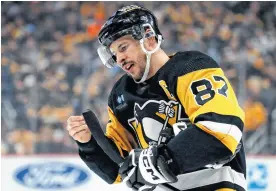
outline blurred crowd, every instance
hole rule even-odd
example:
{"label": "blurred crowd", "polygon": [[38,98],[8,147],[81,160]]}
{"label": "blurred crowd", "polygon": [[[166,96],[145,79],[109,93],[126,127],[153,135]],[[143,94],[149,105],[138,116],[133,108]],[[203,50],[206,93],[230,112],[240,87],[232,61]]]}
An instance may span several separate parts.
{"label": "blurred crowd", "polygon": [[[112,86],[123,73],[118,67],[109,70],[104,67],[98,57],[96,50],[98,43],[96,38],[101,26],[110,15],[120,7],[132,2],[53,2],[2,2],[1,13],[1,73],[2,85],[1,92],[2,96],[1,103],[1,154],[70,153],[77,153],[76,143],[70,138],[65,129],[67,118],[71,115],[79,115],[88,108],[95,110],[103,126],[107,121],[107,99]],[[273,140],[272,136],[276,134],[276,16],[276,2],[149,2],[145,1],[136,3],[149,9],[157,16],[160,30],[165,40],[162,46],[169,54],[178,51],[199,50],[213,57],[221,66],[230,80],[246,113],[245,124],[245,132],[246,138],[255,137],[255,132],[262,130],[267,140]],[[268,150],[271,155],[274,151]]]}

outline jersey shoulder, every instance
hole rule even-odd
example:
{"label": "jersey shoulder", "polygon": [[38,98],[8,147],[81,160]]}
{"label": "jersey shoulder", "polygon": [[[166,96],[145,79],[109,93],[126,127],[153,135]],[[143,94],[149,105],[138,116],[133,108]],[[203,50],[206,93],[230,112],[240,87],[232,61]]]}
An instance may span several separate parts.
{"label": "jersey shoulder", "polygon": [[219,68],[219,66],[215,60],[214,60],[209,56],[201,52],[197,51],[187,51],[183,52],[179,52],[177,53],[168,61],[166,70],[164,70],[164,73],[168,73],[172,76],[182,76],[186,74],[200,70],[211,68]]}
{"label": "jersey shoulder", "polygon": [[175,91],[176,85],[178,78],[187,74],[194,72],[199,72],[205,69],[214,68],[220,68],[216,62],[209,56],[201,52],[197,51],[187,51],[183,52],[178,52],[171,57],[164,67],[160,69],[158,76],[158,81],[163,80],[165,80],[169,87],[170,91]]}

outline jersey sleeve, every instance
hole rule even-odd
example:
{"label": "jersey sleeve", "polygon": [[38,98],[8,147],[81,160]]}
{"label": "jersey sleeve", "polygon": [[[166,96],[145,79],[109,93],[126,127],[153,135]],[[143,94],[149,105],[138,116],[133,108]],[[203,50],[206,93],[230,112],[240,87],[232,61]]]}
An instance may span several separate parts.
{"label": "jersey sleeve", "polygon": [[238,145],[240,143],[242,135],[244,120],[244,113],[239,105],[234,92],[229,82],[221,69],[214,60],[204,54],[197,52],[189,61],[180,66],[178,74],[175,79],[175,92],[176,96],[183,107],[191,122],[191,125],[185,130],[176,136],[168,145],[169,148],[173,154],[176,161],[185,170],[192,170],[205,166],[203,165],[212,164],[218,162],[234,155]]}
{"label": "jersey sleeve", "polygon": [[244,114],[238,103],[234,92],[229,82],[224,75],[222,70],[219,68],[211,69],[213,68],[198,71],[179,77],[177,84],[177,95],[182,105],[186,108],[186,112],[189,117],[190,121],[203,131],[213,136],[218,140],[233,153],[235,152],[236,148],[242,137]]}
{"label": "jersey sleeve", "polygon": [[[78,143],[79,147],[79,154],[81,158],[86,164],[89,168],[105,181],[110,184],[118,183],[121,182],[121,178],[118,173],[119,167],[102,149],[96,142],[93,136],[93,131],[92,134],[92,138],[89,143],[84,144]],[[106,126],[106,131],[105,135],[108,137],[111,144],[114,148],[114,150],[118,151],[123,158],[128,155],[131,150],[136,147],[134,139],[130,133],[124,128],[115,116],[111,108],[109,106],[108,109],[109,121]]]}
{"label": "jersey sleeve", "polygon": [[92,137],[90,141],[87,143],[77,143],[79,147],[79,155],[80,157],[83,161],[89,168],[90,169],[105,181],[110,184],[116,183],[121,181],[119,176],[118,175],[119,166],[110,158],[108,156],[96,142],[94,138]]}

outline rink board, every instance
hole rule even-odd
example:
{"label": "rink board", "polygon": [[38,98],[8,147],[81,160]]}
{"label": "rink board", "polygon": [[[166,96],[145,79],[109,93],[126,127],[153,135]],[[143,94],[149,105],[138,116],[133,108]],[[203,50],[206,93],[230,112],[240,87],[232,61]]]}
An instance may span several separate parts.
{"label": "rink board", "polygon": [[[87,166],[82,162],[78,156],[72,155],[42,155],[22,156],[8,155],[6,156],[2,156],[1,161],[1,191],[15,191],[13,190],[22,191],[85,191],[89,190],[91,191],[95,190],[106,191],[125,191],[130,190],[123,184],[109,185],[102,180],[95,174],[89,170]],[[247,158],[247,173],[248,191],[276,191],[276,157],[268,156],[262,156],[254,157],[252,156]]]}

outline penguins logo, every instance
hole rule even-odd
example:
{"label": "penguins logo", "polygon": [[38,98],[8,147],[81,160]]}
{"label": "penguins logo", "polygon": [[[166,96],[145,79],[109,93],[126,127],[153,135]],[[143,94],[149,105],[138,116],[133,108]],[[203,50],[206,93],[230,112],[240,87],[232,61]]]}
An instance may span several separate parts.
{"label": "penguins logo", "polygon": [[129,125],[131,126],[135,133],[137,137],[136,137],[139,143],[142,148],[148,148],[148,143],[153,142],[159,144],[165,141],[160,134],[161,131],[173,127],[171,126],[180,120],[186,120],[183,118],[181,118],[181,106],[177,101],[171,100],[167,102],[163,100],[158,101],[156,100],[149,100],[141,106],[137,103],[135,103],[134,108],[134,117],[128,120]]}

